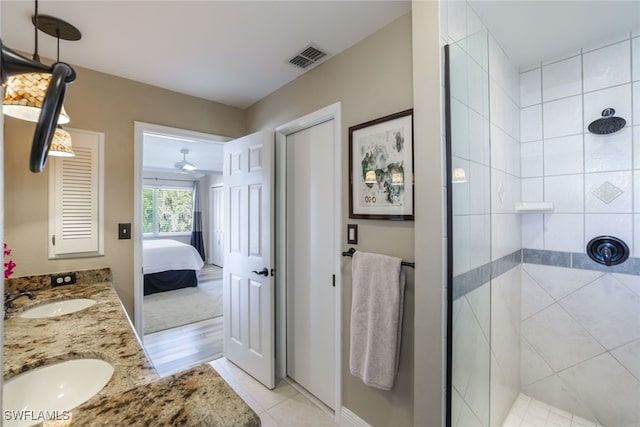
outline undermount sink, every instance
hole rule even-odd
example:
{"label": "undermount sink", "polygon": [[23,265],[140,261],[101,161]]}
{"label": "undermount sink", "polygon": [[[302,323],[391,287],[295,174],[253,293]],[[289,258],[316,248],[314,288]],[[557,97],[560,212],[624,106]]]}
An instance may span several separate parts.
{"label": "undermount sink", "polygon": [[19,315],[19,317],[26,318],[44,318],[64,315],[76,312],[87,308],[95,304],[95,300],[84,298],[77,298],[42,304],[26,310]]}
{"label": "undermount sink", "polygon": [[[28,371],[6,381],[3,387],[3,402],[4,426],[29,426],[40,423],[45,420],[35,418],[40,414],[57,414],[60,420],[64,415],[64,411],[68,411],[85,402],[98,393],[109,381],[114,371],[113,366],[107,362],[97,359],[75,359],[39,367]],[[15,415],[7,419],[6,413]]]}

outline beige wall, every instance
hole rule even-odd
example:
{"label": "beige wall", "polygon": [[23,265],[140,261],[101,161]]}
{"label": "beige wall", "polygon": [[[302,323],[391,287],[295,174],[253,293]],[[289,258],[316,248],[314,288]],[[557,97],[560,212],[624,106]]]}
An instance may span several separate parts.
{"label": "beige wall", "polygon": [[413,29],[413,69],[414,131],[417,141],[414,148],[416,200],[415,243],[416,262],[415,351],[415,391],[414,426],[434,426],[443,425],[444,372],[444,323],[443,310],[445,259],[444,201],[442,160],[444,155],[441,145],[441,127],[440,74],[441,67],[440,60],[438,2],[413,0],[412,5]]}
{"label": "beige wall", "polygon": [[5,188],[5,239],[13,249],[12,257],[17,264],[16,276],[107,267],[112,268],[114,285],[129,315],[133,318],[133,240],[117,240],[117,227],[120,222],[133,223],[134,185],[134,120],[233,137],[245,134],[244,112],[239,109],[82,68],[74,67],[78,75],[77,80],[68,88],[65,107],[72,120],[68,127],[105,133],[105,257],[64,260],[48,260],[47,238],[48,234],[47,208],[48,168],[40,174],[32,174],[27,167],[34,124],[11,118],[5,120],[5,157],[4,166]]}
{"label": "beige wall", "polygon": [[[133,315],[133,241],[117,241],[117,222],[133,222],[133,121],[137,120],[233,137],[268,127],[280,125],[338,101],[342,102],[343,214],[343,237],[348,223],[359,223],[360,250],[389,254],[416,261],[415,280],[411,271],[408,278],[400,371],[393,392],[383,392],[367,387],[350,375],[348,368],[349,312],[351,299],[350,260],[344,259],[343,332],[343,404],[373,426],[438,426],[442,418],[443,343],[442,338],[442,216],[439,85],[438,2],[414,0],[412,15],[406,15],[355,46],[300,77],[243,112],[233,108],[88,70],[77,68],[79,80],[70,87],[65,107],[72,117],[70,127],[105,132],[106,163],[105,208],[106,257],[61,261],[47,261],[47,175],[28,172],[28,156],[34,125],[9,118],[5,121],[6,240],[13,245],[18,276],[108,266],[113,269],[115,286],[129,313]],[[414,106],[416,222],[348,220],[347,154],[348,127]]]}
{"label": "beige wall", "polygon": [[440,76],[441,71],[439,37],[438,2],[413,0],[412,5],[413,31],[413,60],[414,132],[416,139],[414,149],[416,201],[415,242],[416,279],[415,300],[415,359],[414,382],[415,403],[414,408],[414,426],[443,426],[444,368],[443,352],[445,347],[443,331],[444,325],[443,314],[445,242],[444,219],[443,174],[441,136],[444,131],[441,127]]}
{"label": "beige wall", "polygon": [[[363,41],[310,71],[247,109],[247,128],[249,132],[280,125],[339,101],[342,109],[342,128],[343,232],[342,243],[346,249],[346,223],[357,223],[359,228],[359,243],[356,249],[401,257],[407,260],[414,260],[414,223],[409,221],[401,222],[348,219],[348,127],[413,107],[411,15],[407,14]],[[409,271],[404,316],[400,368],[393,391],[385,392],[363,385],[361,381],[350,374],[348,365],[351,293],[351,260],[345,259],[342,266],[343,288],[343,405],[373,426],[408,426],[413,424],[413,318],[414,288],[413,273]]]}

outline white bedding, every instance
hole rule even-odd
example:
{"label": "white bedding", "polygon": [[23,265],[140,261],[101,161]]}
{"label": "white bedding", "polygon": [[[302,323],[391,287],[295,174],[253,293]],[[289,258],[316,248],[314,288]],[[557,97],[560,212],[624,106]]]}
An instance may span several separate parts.
{"label": "white bedding", "polygon": [[204,264],[198,251],[192,246],[174,240],[166,239],[159,239],[155,240],[143,240],[143,274],[147,274],[156,273],[169,270],[194,270],[198,271],[202,268]]}

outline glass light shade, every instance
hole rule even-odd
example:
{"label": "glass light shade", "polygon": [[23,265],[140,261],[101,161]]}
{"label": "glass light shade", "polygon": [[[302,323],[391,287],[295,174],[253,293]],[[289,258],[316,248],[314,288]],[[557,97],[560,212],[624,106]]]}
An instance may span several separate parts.
{"label": "glass light shade", "polygon": [[[3,103],[3,114],[13,117],[33,122],[37,122],[39,118],[42,106],[51,77],[51,74],[45,73],[27,73],[14,76],[8,78],[5,88],[5,95]],[[58,124],[65,124],[71,121],[63,106],[58,119]]]}
{"label": "glass light shade", "polygon": [[373,184],[377,182],[376,175],[375,171],[367,171],[365,177],[365,183],[368,184]]}
{"label": "glass light shade", "polygon": [[190,163],[186,162],[182,167],[181,171],[191,172],[197,170],[197,167],[194,165]]}
{"label": "glass light shade", "polygon": [[74,157],[75,155],[72,148],[72,144],[71,135],[65,130],[60,127],[58,127],[55,132],[53,138],[48,154],[51,156],[68,157]]}

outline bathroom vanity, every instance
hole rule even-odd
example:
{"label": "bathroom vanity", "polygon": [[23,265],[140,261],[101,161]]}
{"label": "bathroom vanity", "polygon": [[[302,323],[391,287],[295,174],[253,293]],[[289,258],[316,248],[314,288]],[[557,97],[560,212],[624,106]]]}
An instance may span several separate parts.
{"label": "bathroom vanity", "polygon": [[[72,410],[67,424],[56,425],[125,425],[260,426],[260,420],[253,410],[235,393],[213,368],[206,364],[160,379],[147,358],[110,280],[110,269],[76,272],[77,284],[52,287],[49,275],[10,279],[5,286],[5,291],[11,293],[28,291],[36,293],[34,300],[27,297],[16,298],[4,324],[4,361],[3,372],[5,381],[36,368],[76,359],[99,359],[113,366],[113,373],[105,386],[88,400]],[[52,304],[53,310],[44,305],[69,300],[95,300],[92,305],[72,306],[75,312],[49,317],[58,307]],[[22,317],[29,311],[37,314],[35,318]],[[45,308],[40,314],[33,307]]]}

